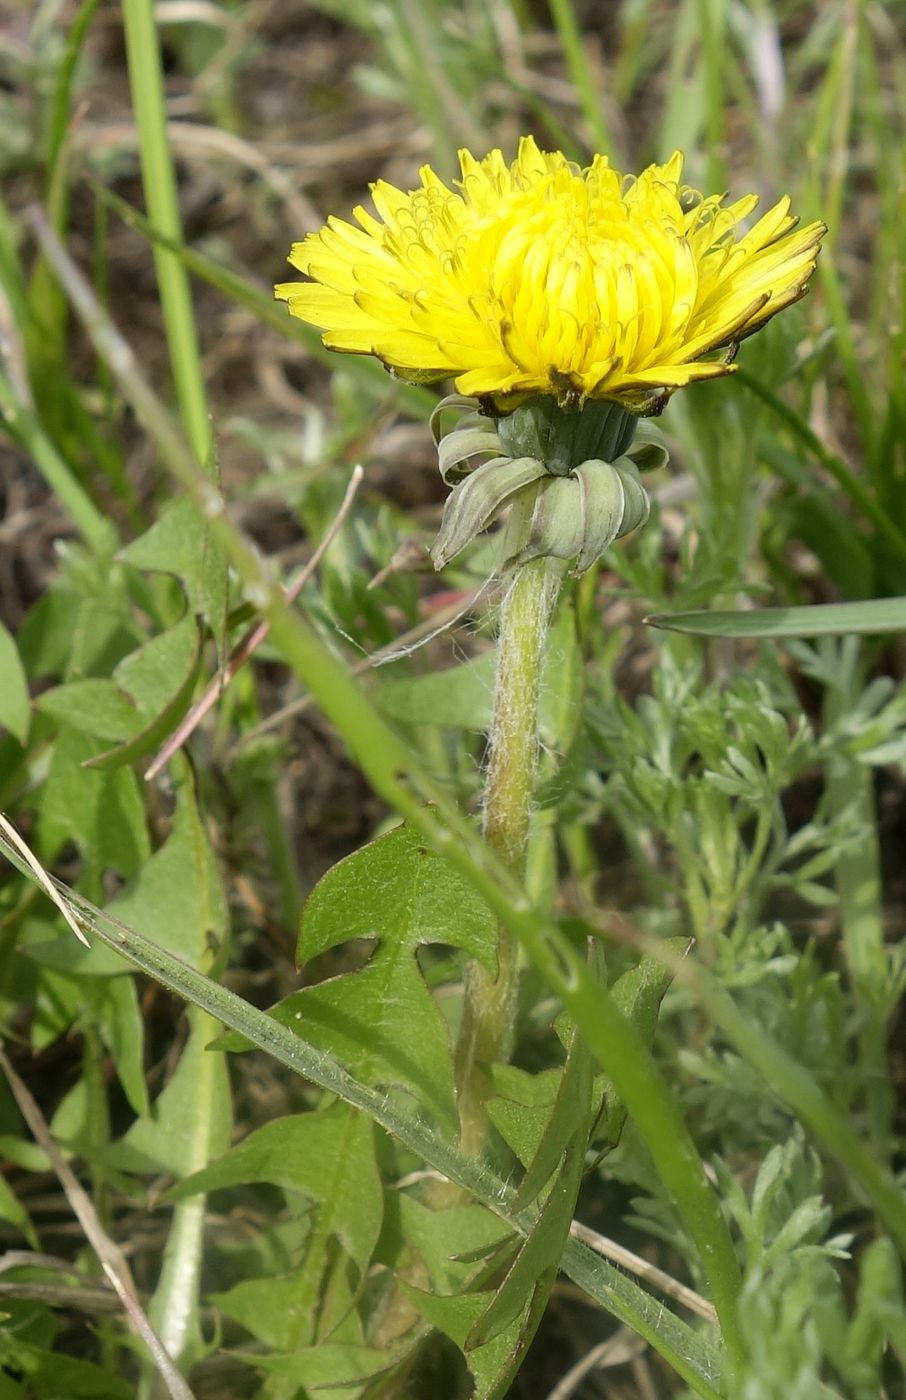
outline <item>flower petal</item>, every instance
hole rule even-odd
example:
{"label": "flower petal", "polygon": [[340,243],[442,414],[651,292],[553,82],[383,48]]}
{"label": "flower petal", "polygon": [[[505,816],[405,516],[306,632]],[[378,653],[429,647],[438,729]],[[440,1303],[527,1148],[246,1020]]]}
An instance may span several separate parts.
{"label": "flower petal", "polygon": [[670,391],[687,383],[729,373],[733,367],[702,358],[745,337],[805,293],[825,227],[817,222],[798,230],[788,197],[780,199],[745,232],[743,225],[758,201],[752,194],[728,203],[681,185],[683,158],[679,152],[635,177],[624,177],[599,155],[582,171],[559,152],[544,152],[527,136],[509,165],[497,149],[480,160],[461,150],[461,179],[451,188],[428,166],[421,168],[419,187],[407,193],[382,180],[371,186],[375,214],[356,207],[353,224],[337,218],[292,247],[289,261],[311,281],[280,284],[275,291],[294,315],[323,328],[325,345],[352,353],[374,353],[401,375],[452,376],[460,392],[499,399],[538,392],[575,405],[590,397],[616,398],[637,411],[652,390]]}

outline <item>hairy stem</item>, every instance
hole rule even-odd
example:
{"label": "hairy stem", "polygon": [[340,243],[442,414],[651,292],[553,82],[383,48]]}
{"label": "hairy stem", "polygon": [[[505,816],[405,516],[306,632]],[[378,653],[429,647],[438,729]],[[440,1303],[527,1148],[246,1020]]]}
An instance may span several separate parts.
{"label": "hairy stem", "polygon": [[[538,710],[548,625],[559,588],[562,567],[551,558],[538,558],[516,568],[510,576],[501,611],[498,646],[496,683],[485,794],[485,839],[518,881],[524,876],[538,749]],[[518,945],[511,932],[501,923],[498,932],[496,977],[475,961],[466,968],[463,1020],[457,1056],[457,1072],[462,1148],[470,1155],[478,1155],[486,1137],[485,1101],[488,1091],[485,1065],[509,1056],[513,1037],[518,987]]]}

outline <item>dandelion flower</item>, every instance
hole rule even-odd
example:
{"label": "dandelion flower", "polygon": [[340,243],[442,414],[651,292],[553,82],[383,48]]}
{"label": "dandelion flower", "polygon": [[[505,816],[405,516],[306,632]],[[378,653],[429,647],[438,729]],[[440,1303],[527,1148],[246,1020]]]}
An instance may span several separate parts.
{"label": "dandelion flower", "polygon": [[457,390],[501,412],[533,395],[549,396],[566,409],[580,408],[587,400],[613,399],[634,412],[658,412],[675,388],[729,373],[737,343],[805,294],[825,227],[818,221],[800,229],[785,196],[745,232],[743,225],[758,203],[754,194],[724,205],[723,196],[705,196],[681,184],[682,154],[626,178],[599,155],[583,170],[558,153],[545,153],[527,136],[510,165],[496,149],[480,161],[461,151],[461,178],[452,190],[426,165],[418,189],[407,194],[380,180],[371,189],[377,217],[360,207],[353,210],[357,226],[336,218],[292,247],[290,262],[311,281],[283,283],[275,289],[292,314],[323,329],[324,345],[339,351],[373,354],[406,380],[425,383],[452,377]]}

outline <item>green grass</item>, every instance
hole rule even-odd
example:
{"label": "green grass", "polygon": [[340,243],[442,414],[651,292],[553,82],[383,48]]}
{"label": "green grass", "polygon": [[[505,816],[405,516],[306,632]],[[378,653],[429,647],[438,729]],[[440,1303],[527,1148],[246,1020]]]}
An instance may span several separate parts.
{"label": "green grass", "polygon": [[[350,1399],[482,1396],[547,1396],[595,1344],[623,1327],[645,1344],[636,1361],[596,1372],[600,1392],[773,1400],[780,1395],[876,1400],[906,1385],[900,1084],[890,1046],[905,978],[897,926],[906,715],[898,646],[905,588],[902,136],[892,118],[906,92],[906,39],[897,16],[866,4],[634,0],[612,7],[504,3],[343,5],[187,14],[125,0],[121,18],[90,0],[63,17],[45,0],[0,60],[2,91],[0,266],[6,543],[16,557],[0,600],[0,801],[93,945],[83,950],[7,835],[0,837],[0,1012],[6,1050],[90,1195],[102,1232],[123,1245],[149,1318],[196,1395],[291,1400],[331,1387]],[[526,130],[583,162],[597,149],[630,170],[684,148],[690,184],[780,197],[831,230],[810,297],[741,347],[738,375],[676,394],[661,422],[673,465],[652,482],[653,519],[565,594],[549,645],[537,807],[524,889],[480,840],[478,821],[494,598],[468,603],[493,566],[482,540],[435,579],[423,564],[443,499],[426,424],[437,393],[392,381],[372,360],[332,356],[269,296],[294,238],[277,182],[244,175],[192,144],[193,124],[214,124],[251,142],[319,216],[346,215],[376,177],[411,184],[425,159],[450,176],[458,145],[507,148]],[[0,1231],[9,1250],[0,1351],[8,1395],[163,1396],[153,1356],[98,1299],[102,1271],[10,1093],[0,1095]],[[497,918],[523,949],[519,1031],[513,1063],[490,1072],[486,1160],[458,1150],[452,1096],[464,960],[492,961]],[[268,639],[157,779],[142,776],[255,615],[270,620]],[[697,1313],[568,1236],[573,1215],[700,1294]],[[366,481],[317,574],[290,608],[280,590],[331,524],[357,461]],[[412,634],[388,666],[366,658]],[[412,566],[385,572],[400,545]]]}

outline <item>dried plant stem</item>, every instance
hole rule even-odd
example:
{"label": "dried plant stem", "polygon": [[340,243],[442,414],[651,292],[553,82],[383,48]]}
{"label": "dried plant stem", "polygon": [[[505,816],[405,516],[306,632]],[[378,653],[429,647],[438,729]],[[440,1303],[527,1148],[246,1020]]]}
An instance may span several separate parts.
{"label": "dried plant stem", "polygon": [[[485,794],[485,839],[518,881],[524,874],[538,752],[538,712],[548,624],[559,589],[562,567],[556,559],[538,558],[515,568],[510,577],[501,608],[494,707],[489,740],[489,758]],[[486,1137],[487,1064],[509,1056],[514,1029],[518,983],[518,943],[501,923],[498,932],[496,976],[491,976],[481,964],[472,961],[466,969],[463,1020],[457,1054],[457,1075],[462,1149],[469,1155],[479,1155]]]}
{"label": "dried plant stem", "polygon": [[[126,1315],[132,1329],[144,1342],[167,1392],[172,1400],[193,1400],[193,1393],[177,1369],[142,1307],[125,1256],[103,1228],[94,1205],[61,1152],[36,1101],[9,1061],[4,1051],[0,1047],[0,1069],[5,1075],[17,1104],[36,1141],[48,1158],[75,1215]],[[72,915],[67,910],[67,920],[72,923]],[[45,872],[43,883],[50,882]],[[35,869],[31,859],[28,864]]]}

